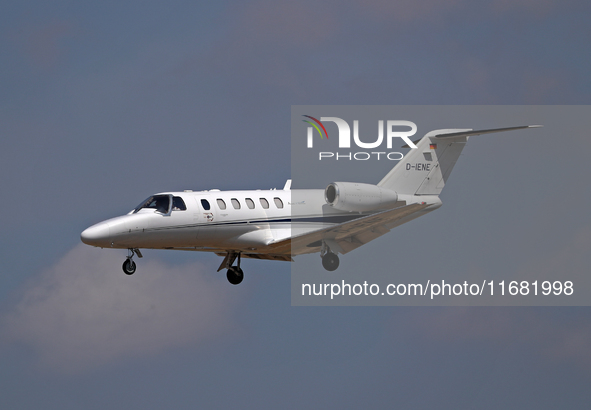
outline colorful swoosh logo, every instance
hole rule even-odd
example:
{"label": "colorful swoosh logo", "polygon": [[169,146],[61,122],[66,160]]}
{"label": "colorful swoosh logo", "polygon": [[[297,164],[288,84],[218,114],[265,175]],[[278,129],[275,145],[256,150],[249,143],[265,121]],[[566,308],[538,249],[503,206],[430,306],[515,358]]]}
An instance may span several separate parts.
{"label": "colorful swoosh logo", "polygon": [[327,131],[321,122],[315,118],[308,115],[302,115],[305,117],[312,119],[315,123],[306,120],[302,120],[305,122],[311,125],[316,128],[316,129],[319,133],[321,137],[322,138],[323,138],[323,134],[320,130],[316,124],[317,124],[321,127],[324,132],[324,136],[328,139]]}

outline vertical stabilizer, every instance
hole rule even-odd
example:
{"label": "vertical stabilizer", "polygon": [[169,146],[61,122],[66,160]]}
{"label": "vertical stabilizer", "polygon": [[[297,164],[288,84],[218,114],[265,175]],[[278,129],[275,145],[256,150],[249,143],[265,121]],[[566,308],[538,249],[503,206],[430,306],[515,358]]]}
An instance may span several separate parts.
{"label": "vertical stabilizer", "polygon": [[400,194],[419,195],[439,195],[467,141],[468,136],[460,136],[447,139],[441,139],[435,138],[436,135],[466,133],[472,130],[460,129],[445,129],[428,132],[417,144],[417,148],[411,150],[377,185],[396,191]]}
{"label": "vertical stabilizer", "polygon": [[426,134],[420,141],[416,142],[417,148],[412,150],[379,182],[378,186],[393,190],[399,194],[420,195],[439,195],[445,184],[469,137],[472,136],[541,127],[541,125],[530,125],[513,127],[481,130],[461,129],[445,129],[432,131]]}

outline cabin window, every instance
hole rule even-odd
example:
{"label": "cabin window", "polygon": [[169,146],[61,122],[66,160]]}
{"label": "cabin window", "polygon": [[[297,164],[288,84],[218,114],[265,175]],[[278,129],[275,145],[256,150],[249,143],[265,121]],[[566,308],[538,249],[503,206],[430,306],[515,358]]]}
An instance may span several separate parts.
{"label": "cabin window", "polygon": [[269,207],[269,202],[264,198],[260,198],[260,201],[261,205],[264,209],[268,209]]}
{"label": "cabin window", "polygon": [[204,210],[209,210],[211,209],[209,201],[208,201],[205,199],[201,199],[201,203]]}
{"label": "cabin window", "polygon": [[155,195],[150,197],[144,201],[134,209],[134,213],[138,212],[142,209],[152,209],[159,213],[168,214],[170,207],[170,195]]}
{"label": "cabin window", "polygon": [[277,207],[278,208],[283,208],[283,203],[281,199],[277,197],[275,197],[274,200],[275,204]]}
{"label": "cabin window", "polygon": [[175,211],[184,211],[186,210],[186,206],[184,201],[181,197],[175,196],[173,197],[173,201],[172,210]]}
{"label": "cabin window", "polygon": [[252,199],[248,198],[246,198],[245,201],[249,209],[254,209],[255,207],[255,205]]}
{"label": "cabin window", "polygon": [[236,198],[232,198],[231,200],[232,206],[233,204],[234,209],[240,209],[241,207],[240,203]]}
{"label": "cabin window", "polygon": [[217,199],[217,202],[218,206],[221,210],[225,210],[226,209],[226,205],[224,201],[222,200],[224,199]]}

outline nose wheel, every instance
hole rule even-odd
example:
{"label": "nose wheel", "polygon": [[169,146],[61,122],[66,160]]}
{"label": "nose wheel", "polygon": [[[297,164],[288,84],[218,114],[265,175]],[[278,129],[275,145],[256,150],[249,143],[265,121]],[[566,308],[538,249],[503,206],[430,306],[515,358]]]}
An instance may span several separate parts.
{"label": "nose wheel", "polygon": [[132,275],[135,273],[136,269],[136,264],[133,260],[134,255],[137,254],[139,258],[142,258],[143,256],[139,250],[140,249],[128,249],[128,255],[122,266],[123,272],[127,275]]}
{"label": "nose wheel", "polygon": [[135,262],[131,259],[126,259],[123,264],[122,267],[125,274],[130,275],[134,274],[136,270],[136,266]]}

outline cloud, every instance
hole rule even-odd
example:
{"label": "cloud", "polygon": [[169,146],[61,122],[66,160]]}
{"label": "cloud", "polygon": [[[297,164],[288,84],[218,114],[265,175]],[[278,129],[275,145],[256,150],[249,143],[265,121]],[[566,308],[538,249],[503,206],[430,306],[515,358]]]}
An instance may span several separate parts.
{"label": "cloud", "polygon": [[120,269],[121,259],[115,252],[79,245],[68,253],[54,266],[31,281],[24,291],[19,302],[0,317],[0,334],[10,342],[21,343],[33,348],[41,364],[53,370],[74,373],[115,361],[132,357],[147,357],[168,349],[198,345],[228,332],[231,326],[234,296],[229,297],[229,292],[233,290],[226,281],[209,274],[200,264],[172,267],[153,260],[136,260],[138,271],[134,276],[126,277]]}

